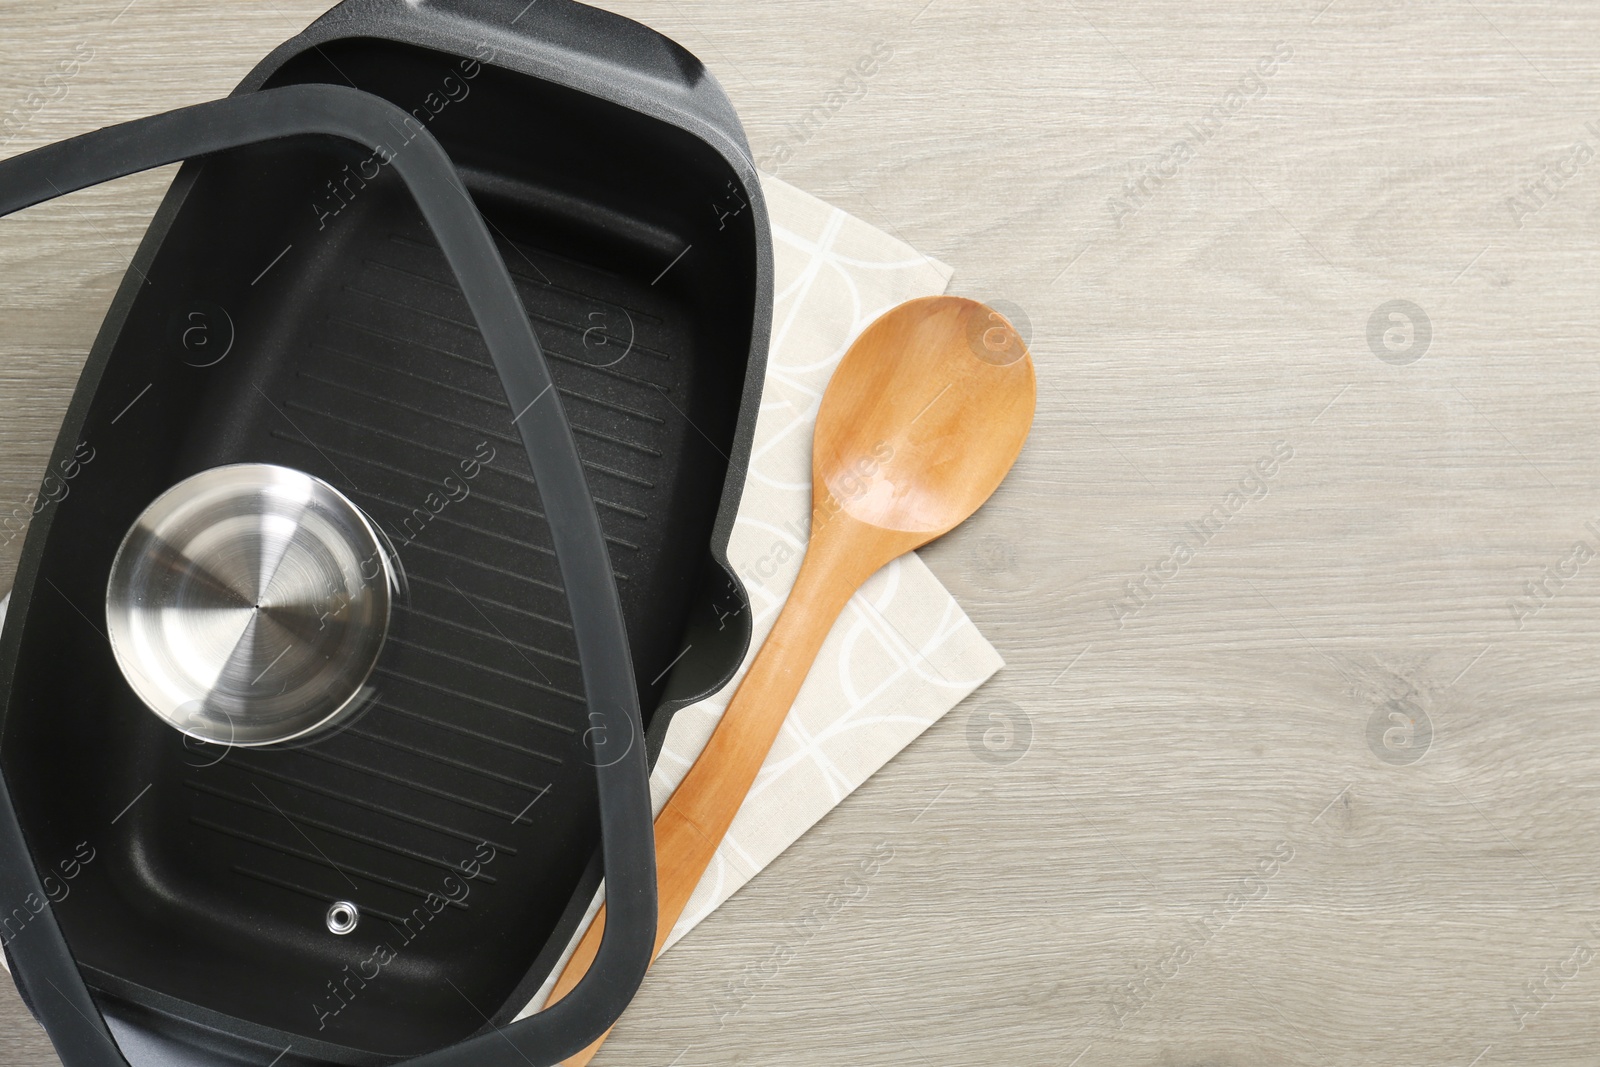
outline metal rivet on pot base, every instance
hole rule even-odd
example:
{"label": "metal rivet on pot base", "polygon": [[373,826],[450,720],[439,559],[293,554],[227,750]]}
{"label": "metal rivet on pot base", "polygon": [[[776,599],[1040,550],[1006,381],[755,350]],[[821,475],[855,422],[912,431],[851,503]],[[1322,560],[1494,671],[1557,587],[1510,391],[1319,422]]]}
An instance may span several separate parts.
{"label": "metal rivet on pot base", "polygon": [[359,923],[360,913],[356,905],[346,901],[339,901],[330,906],[325,920],[329,931],[338,936],[348,935],[354,931]]}
{"label": "metal rivet on pot base", "polygon": [[108,634],[118,665],[131,687],[151,710],[188,736],[225,745],[256,746],[288,741],[327,727],[360,707],[365,684],[385,643],[398,578],[378,531],[357,506],[327,483],[298,471],[265,463],[219,467],[185,479],[158,497],[131,527],[115,557],[107,590]]}

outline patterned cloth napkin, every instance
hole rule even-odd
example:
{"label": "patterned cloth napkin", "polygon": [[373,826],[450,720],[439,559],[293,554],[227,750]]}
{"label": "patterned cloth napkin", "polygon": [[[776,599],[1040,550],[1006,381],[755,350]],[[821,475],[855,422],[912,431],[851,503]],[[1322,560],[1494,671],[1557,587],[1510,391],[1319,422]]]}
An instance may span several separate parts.
{"label": "patterned cloth napkin", "polygon": [[[810,529],[812,432],[821,398],[835,367],[857,335],[878,316],[908,299],[944,293],[953,271],[876,228],[775,178],[761,176],[772,222],[777,280],[772,342],[749,473],[728,553],[752,600],[754,638],[738,677],[721,692],[676,714],[651,780],[658,813],[703,748],[793,586]],[[857,593],[834,626],[761,772],[707,873],[665,945],[669,949],[918,735],[997,671],[1004,663],[926,566],[913,553],[884,568]],[[541,1008],[561,971],[558,966],[523,1015]]]}

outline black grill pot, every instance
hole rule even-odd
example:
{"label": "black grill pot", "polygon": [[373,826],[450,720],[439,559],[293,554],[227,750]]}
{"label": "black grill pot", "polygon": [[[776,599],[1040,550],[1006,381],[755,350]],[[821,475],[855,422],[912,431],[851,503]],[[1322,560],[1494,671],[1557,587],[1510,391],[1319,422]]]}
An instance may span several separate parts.
{"label": "black grill pot", "polygon": [[[247,1064],[545,1065],[583,1046],[616,1017],[642,977],[655,922],[647,775],[674,711],[726,684],[749,644],[749,605],[724,556],[749,454],[771,324],[772,264],[768,219],[741,127],[721,89],[689,52],[640,25],[566,0],[348,0],[262,62],[232,98],[86,135],[0,164],[0,214],[122,174],[186,158],[114,301],[67,414],[23,555],[0,652],[0,937],[23,992],[69,1066]],[[395,544],[409,588],[374,676],[376,696],[351,726],[292,747],[233,750],[187,741],[144,708],[120,675],[103,632],[105,583],[119,540],[143,508],[170,485],[211,466],[274,462],[320,476],[357,502]],[[550,1011],[515,1023],[573,933],[605,866],[615,910],[593,979]],[[356,931],[337,937],[324,920],[340,900],[360,909]]]}

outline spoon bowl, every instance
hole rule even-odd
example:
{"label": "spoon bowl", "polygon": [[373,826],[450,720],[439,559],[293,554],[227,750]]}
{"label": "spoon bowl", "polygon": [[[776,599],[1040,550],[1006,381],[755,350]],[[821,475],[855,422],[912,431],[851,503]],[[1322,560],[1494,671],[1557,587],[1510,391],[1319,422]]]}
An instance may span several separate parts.
{"label": "spoon bowl", "polygon": [[986,305],[962,297],[939,296],[905,302],[879,318],[858,337],[840,363],[819,410],[814,441],[814,499],[825,503],[830,496],[843,512],[864,525],[907,534],[905,552],[947,532],[971,515],[996,489],[1017,458],[1030,429],[1036,398],[1035,372],[1025,344],[1009,321]]}

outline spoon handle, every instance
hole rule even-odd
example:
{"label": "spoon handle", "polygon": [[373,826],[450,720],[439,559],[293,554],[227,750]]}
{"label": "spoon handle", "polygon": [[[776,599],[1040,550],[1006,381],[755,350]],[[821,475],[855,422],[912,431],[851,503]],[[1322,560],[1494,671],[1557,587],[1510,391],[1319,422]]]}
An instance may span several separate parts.
{"label": "spoon handle", "polygon": [[[829,521],[815,516],[813,535],[794,587],[775,624],[700,756],[655,821],[659,912],[653,957],[657,955],[686,906],[755,780],[826,637],[853,593],[886,560],[870,529],[835,511]],[[603,906],[562,972],[548,1002],[552,1004],[573,988],[588,969],[600,944],[606,914]],[[607,1034],[583,1051],[563,1062],[569,1067],[588,1065]]]}

